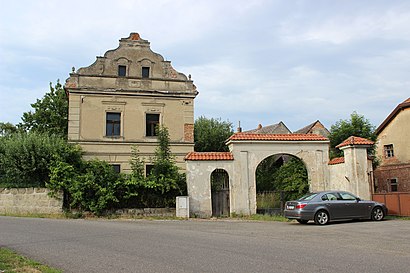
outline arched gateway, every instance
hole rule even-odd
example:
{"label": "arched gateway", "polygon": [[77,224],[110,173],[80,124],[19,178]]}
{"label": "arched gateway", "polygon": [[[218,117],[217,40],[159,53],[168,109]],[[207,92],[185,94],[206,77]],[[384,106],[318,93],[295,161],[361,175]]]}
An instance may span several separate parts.
{"label": "arched gateway", "polygon": [[207,217],[212,216],[211,183],[211,175],[217,169],[226,171],[227,183],[229,190],[229,207],[230,213],[242,214],[247,215],[256,213],[256,182],[255,171],[260,162],[271,155],[280,154],[287,154],[298,158],[302,160],[307,170],[309,181],[309,191],[332,190],[344,190],[349,191],[365,199],[371,199],[372,177],[372,162],[366,151],[375,143],[369,140],[354,136],[348,138],[336,147],[343,151],[345,157],[335,158],[329,161],[329,140],[322,136],[311,134],[268,134],[236,133],[228,139],[227,144],[231,152],[221,152],[205,153],[191,152],[185,157],[187,170],[187,184],[190,206],[190,212],[191,216]]}
{"label": "arched gateway", "polygon": [[228,174],[229,180],[229,191],[230,195],[229,202],[230,212],[234,213],[247,215],[256,213],[256,183],[255,172],[257,167],[262,160],[272,155],[279,154],[288,154],[297,157],[303,161],[307,169],[309,180],[309,187],[311,191],[324,190],[327,188],[326,182],[329,175],[327,168],[327,164],[329,160],[328,149],[329,151],[329,140],[322,136],[310,134],[263,134],[237,133],[230,137],[227,142],[230,152],[222,153],[201,153],[191,152],[186,156],[187,170],[187,179],[188,193],[190,197],[190,208],[191,214],[201,217],[207,217],[212,215],[212,210],[211,185],[210,178],[212,173],[217,169],[222,169]]}

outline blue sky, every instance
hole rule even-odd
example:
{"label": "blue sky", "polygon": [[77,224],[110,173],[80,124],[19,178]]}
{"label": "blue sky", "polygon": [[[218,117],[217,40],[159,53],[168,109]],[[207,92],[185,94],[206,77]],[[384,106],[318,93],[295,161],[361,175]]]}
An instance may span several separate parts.
{"label": "blue sky", "polygon": [[58,79],[64,83],[73,66],[77,69],[91,64],[108,50],[116,48],[121,37],[128,37],[130,32],[139,32],[142,38],[150,41],[152,49],[172,62],[173,67],[186,75],[190,74],[200,93],[195,101],[195,115],[219,118],[231,121],[236,129],[239,120],[244,129],[255,129],[258,124],[267,125],[282,121],[292,130],[297,130],[319,119],[328,127],[341,119],[347,119],[354,110],[363,115],[377,127],[399,103],[410,97],[410,1],[356,1],[298,1],[250,0],[220,1],[206,0],[112,1],[100,0],[78,1],[26,0],[12,1],[0,0],[0,121],[18,123],[23,113],[31,109],[30,104],[48,92],[49,82],[54,82]]}

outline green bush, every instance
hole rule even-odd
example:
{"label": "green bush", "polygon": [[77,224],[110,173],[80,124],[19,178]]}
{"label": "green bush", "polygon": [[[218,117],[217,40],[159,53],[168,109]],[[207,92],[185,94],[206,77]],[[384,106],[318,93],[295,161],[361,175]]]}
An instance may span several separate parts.
{"label": "green bush", "polygon": [[90,211],[99,215],[110,209],[117,207],[133,196],[137,196],[137,185],[131,180],[127,180],[124,174],[116,173],[112,166],[104,161],[95,159],[88,161],[84,161],[81,167],[77,169],[70,165],[64,162],[56,162],[51,168],[51,174],[50,181],[47,186],[54,193],[61,191],[66,192],[68,209],[77,209],[81,211]]}
{"label": "green bush", "polygon": [[158,136],[159,144],[155,152],[155,155],[153,159],[153,168],[150,174],[145,179],[143,176],[142,169],[143,163],[138,156],[138,149],[134,148],[131,162],[132,170],[132,179],[134,179],[139,186],[139,202],[138,206],[145,207],[170,207],[175,205],[175,197],[179,195],[186,195],[186,183],[185,174],[180,173],[170,149],[169,144],[169,135],[167,127],[158,127]]}
{"label": "green bush", "polygon": [[50,172],[49,168],[52,162],[56,160],[67,163],[73,166],[78,166],[81,161],[81,148],[68,144],[64,139],[58,136],[41,133],[30,132],[26,133],[13,134],[6,137],[0,137],[0,187],[44,187],[49,180]]}

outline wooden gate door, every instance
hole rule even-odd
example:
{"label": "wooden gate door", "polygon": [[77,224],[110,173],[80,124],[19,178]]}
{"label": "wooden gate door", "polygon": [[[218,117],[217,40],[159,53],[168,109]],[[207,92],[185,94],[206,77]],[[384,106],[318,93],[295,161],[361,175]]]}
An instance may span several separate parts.
{"label": "wooden gate door", "polygon": [[211,189],[212,211],[212,216],[218,217],[223,216],[230,216],[229,185],[229,177],[226,171],[221,169],[216,169],[211,176]]}

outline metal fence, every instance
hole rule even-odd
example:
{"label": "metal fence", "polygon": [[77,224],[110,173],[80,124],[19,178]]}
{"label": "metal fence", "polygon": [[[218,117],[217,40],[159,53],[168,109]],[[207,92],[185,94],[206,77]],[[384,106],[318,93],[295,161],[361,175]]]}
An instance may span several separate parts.
{"label": "metal fence", "polygon": [[410,192],[391,192],[387,193],[376,193],[372,194],[372,199],[375,201],[385,203],[388,209],[388,214],[390,215],[403,216],[410,216]]}
{"label": "metal fence", "polygon": [[283,214],[284,206],[286,202],[292,199],[296,192],[284,191],[267,191],[263,192],[257,192],[256,197],[257,210],[257,214],[279,215]]}

